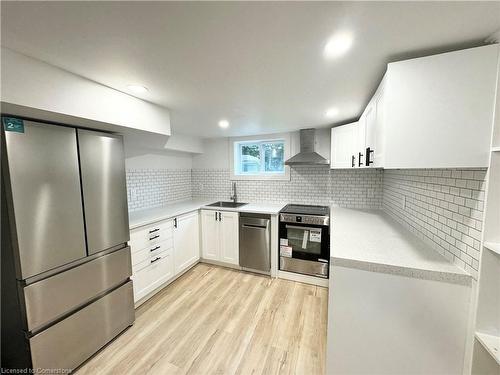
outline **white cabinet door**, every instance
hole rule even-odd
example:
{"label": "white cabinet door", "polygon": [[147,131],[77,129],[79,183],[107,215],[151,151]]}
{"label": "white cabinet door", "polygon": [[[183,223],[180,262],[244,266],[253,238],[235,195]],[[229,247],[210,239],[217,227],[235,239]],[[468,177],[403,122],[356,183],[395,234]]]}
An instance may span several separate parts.
{"label": "white cabinet door", "polygon": [[199,225],[198,212],[193,212],[178,217],[174,219],[174,270],[175,274],[181,272],[199,259]]}
{"label": "white cabinet door", "polygon": [[134,301],[135,303],[164,284],[174,276],[174,269],[172,259],[172,251],[170,249],[156,256],[150,260],[146,260],[147,265],[134,273],[133,275]]}
{"label": "white cabinet door", "polygon": [[[375,149],[376,137],[376,113],[377,109],[374,101],[372,101],[366,109],[365,134],[365,142],[364,147],[360,150],[363,155],[362,166],[368,167],[373,165],[371,164],[374,154],[370,151]],[[371,152],[370,159],[370,165],[367,165],[367,152]]]}
{"label": "white cabinet door", "polygon": [[388,65],[387,72],[384,121],[385,125],[385,168],[451,168],[484,167],[488,166],[493,118],[498,55],[499,49],[498,45],[490,45],[392,63]]}
{"label": "white cabinet door", "polygon": [[373,165],[371,166],[379,168],[384,167],[385,163],[385,124],[384,120],[385,104],[385,98],[383,88],[382,86],[375,100],[375,137],[374,150],[372,155],[369,157],[373,159]]}
{"label": "white cabinet door", "polygon": [[353,123],[331,128],[331,168],[335,169],[352,168],[356,166],[357,160],[358,124],[357,122]]}
{"label": "white cabinet door", "polygon": [[227,263],[238,265],[239,263],[239,214],[236,212],[221,211],[221,221],[219,221],[220,231],[220,261]]}
{"label": "white cabinet door", "polygon": [[367,108],[363,113],[358,122],[358,126],[357,139],[355,150],[355,156],[356,160],[355,167],[364,167],[365,161],[366,136],[367,118]]}
{"label": "white cabinet door", "polygon": [[218,212],[213,210],[201,210],[201,226],[202,248],[202,258],[206,259],[215,260],[219,260],[219,228],[220,230],[219,222],[217,219]]}

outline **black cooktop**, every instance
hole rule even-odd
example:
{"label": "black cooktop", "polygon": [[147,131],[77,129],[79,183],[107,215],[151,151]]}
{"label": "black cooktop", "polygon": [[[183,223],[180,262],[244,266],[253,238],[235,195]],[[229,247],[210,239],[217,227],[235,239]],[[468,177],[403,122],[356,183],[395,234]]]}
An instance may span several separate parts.
{"label": "black cooktop", "polygon": [[291,204],[286,205],[281,211],[281,213],[299,214],[310,215],[329,216],[330,210],[328,206],[309,205]]}

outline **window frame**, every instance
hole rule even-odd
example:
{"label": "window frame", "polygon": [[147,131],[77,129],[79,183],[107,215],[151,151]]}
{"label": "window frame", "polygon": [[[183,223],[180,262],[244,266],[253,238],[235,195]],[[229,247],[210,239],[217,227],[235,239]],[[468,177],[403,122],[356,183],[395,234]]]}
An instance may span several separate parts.
{"label": "window frame", "polygon": [[[254,136],[230,138],[231,149],[230,158],[230,169],[231,173],[230,180],[290,180],[290,167],[284,164],[284,171],[279,173],[267,172],[261,170],[259,173],[251,174],[240,174],[236,173],[236,168],[239,164],[240,160],[239,150],[241,145],[245,143],[266,143],[274,141],[279,141],[283,142],[284,150],[283,160],[285,161],[290,158],[290,133],[282,133],[278,134],[274,134],[258,136]],[[263,160],[261,160],[261,165],[263,165]],[[261,146],[259,150],[263,150]]]}

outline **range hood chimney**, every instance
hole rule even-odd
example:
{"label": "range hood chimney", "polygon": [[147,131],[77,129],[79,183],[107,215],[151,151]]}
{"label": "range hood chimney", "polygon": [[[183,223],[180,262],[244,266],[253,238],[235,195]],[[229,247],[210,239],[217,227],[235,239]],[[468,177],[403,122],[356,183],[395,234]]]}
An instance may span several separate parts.
{"label": "range hood chimney", "polygon": [[315,129],[300,129],[300,152],[289,159],[285,161],[285,164],[290,166],[299,165],[329,165],[331,162],[320,155],[315,151]]}

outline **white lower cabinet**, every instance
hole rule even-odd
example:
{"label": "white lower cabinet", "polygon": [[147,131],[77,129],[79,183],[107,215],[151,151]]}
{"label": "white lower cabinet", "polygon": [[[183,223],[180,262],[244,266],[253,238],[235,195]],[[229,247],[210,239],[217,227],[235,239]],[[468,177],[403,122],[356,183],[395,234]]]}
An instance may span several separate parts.
{"label": "white lower cabinet", "polygon": [[220,229],[220,259],[222,262],[239,265],[239,214],[235,212],[223,212],[221,214],[219,223]]}
{"label": "white lower cabinet", "polygon": [[134,302],[138,302],[181,273],[197,262],[200,256],[199,227],[198,210],[145,227],[138,228],[131,231],[130,239],[133,277]]}
{"label": "white lower cabinet", "polygon": [[209,260],[219,260],[219,225],[218,216],[219,212],[211,210],[201,210],[201,224],[202,254],[202,258]]}
{"label": "white lower cabinet", "polygon": [[172,249],[169,249],[166,253],[160,254],[151,260],[148,260],[146,264],[142,268],[133,271],[134,302],[137,302],[169,280],[174,276],[172,253]]}
{"label": "white lower cabinet", "polygon": [[174,249],[174,272],[177,274],[183,271],[195,262],[199,260],[200,254],[199,227],[199,222],[198,211],[180,216],[174,219],[173,239]]}
{"label": "white lower cabinet", "polygon": [[238,212],[206,210],[201,210],[202,255],[202,258],[235,265],[239,265],[239,216]]}

